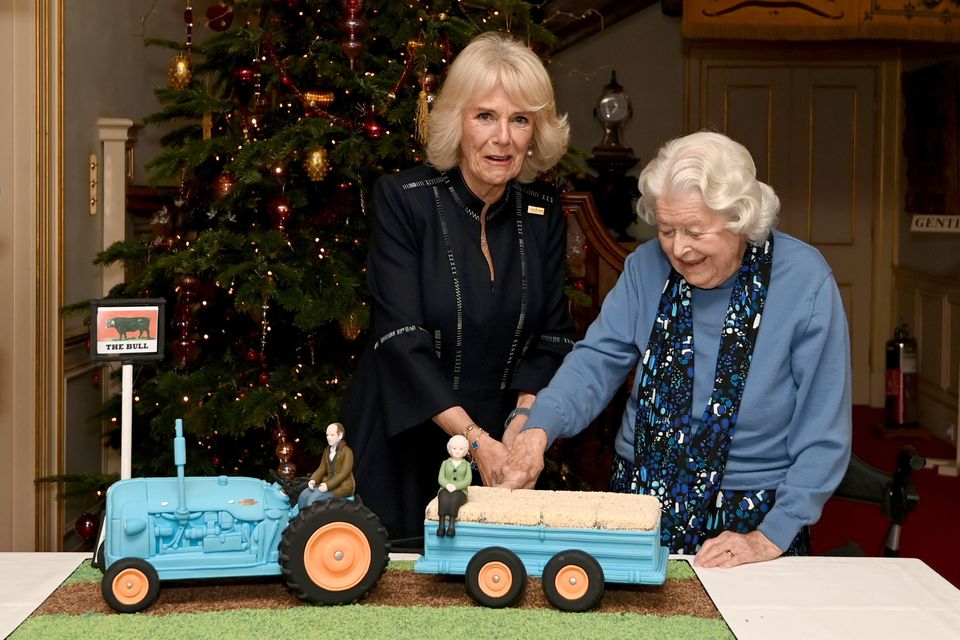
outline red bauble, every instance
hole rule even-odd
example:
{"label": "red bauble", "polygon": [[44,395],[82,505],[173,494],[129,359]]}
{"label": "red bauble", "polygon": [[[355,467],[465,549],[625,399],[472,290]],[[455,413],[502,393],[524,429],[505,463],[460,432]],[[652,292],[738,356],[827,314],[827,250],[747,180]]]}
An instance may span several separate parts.
{"label": "red bauble", "polygon": [[364,130],[368,138],[375,141],[381,139],[383,134],[383,128],[378,119],[376,107],[371,105],[364,124]]}
{"label": "red bauble", "polygon": [[83,512],[77,519],[75,523],[75,530],[78,535],[86,541],[90,541],[94,539],[98,530],[100,522],[99,517],[93,514]]}
{"label": "red bauble", "polygon": [[275,227],[280,230],[283,230],[291,212],[289,201],[283,195],[279,195],[274,200],[269,203],[268,208],[269,214],[274,223]]}
{"label": "red bauble", "polygon": [[264,385],[266,385],[270,382],[270,377],[268,373],[264,372],[263,372],[259,374],[259,382]]}
{"label": "red bauble", "polygon": [[234,70],[232,74],[234,89],[238,99],[241,103],[245,104],[249,102],[253,94],[257,74],[254,69],[243,67]]}
{"label": "red bauble", "polygon": [[251,349],[249,351],[248,349],[246,356],[247,360],[252,362],[257,360],[259,357],[258,353],[255,350]]}
{"label": "red bauble", "polygon": [[254,80],[254,70],[250,68],[245,68],[241,67],[234,70],[232,73],[233,78],[236,82],[244,84],[252,84]]}
{"label": "red bauble", "polygon": [[220,32],[229,28],[232,23],[233,17],[233,9],[225,5],[221,2],[207,8],[206,15],[209,26],[212,30]]}

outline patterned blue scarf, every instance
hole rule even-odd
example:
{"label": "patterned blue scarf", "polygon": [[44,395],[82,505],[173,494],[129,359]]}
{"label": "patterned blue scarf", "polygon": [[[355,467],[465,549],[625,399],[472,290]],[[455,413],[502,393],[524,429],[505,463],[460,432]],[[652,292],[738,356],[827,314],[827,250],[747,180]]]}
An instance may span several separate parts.
{"label": "patterned blue scarf", "polygon": [[693,552],[700,546],[708,509],[720,486],[769,286],[773,252],[773,238],[771,234],[762,246],[749,245],[735,283],[723,324],[713,392],[703,414],[701,428],[695,428],[691,421],[694,371],[693,316],[691,287],[676,270],[671,270],[660,300],[658,311],[638,373],[640,377],[635,430],[635,491],[659,497],[662,508],[661,530],[662,542],[674,553]]}

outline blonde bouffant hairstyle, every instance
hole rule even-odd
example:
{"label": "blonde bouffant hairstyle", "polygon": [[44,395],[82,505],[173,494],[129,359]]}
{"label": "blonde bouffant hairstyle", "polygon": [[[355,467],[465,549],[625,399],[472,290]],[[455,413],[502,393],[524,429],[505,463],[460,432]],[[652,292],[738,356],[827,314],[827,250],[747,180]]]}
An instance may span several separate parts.
{"label": "blonde bouffant hairstyle", "polygon": [[670,141],[663,145],[654,159],[641,172],[638,182],[641,197],[637,205],[637,212],[648,224],[656,225],[656,199],[668,196],[696,192],[708,208],[729,217],[726,228],[745,237],[753,244],[761,244],[776,225],[780,206],[779,199],[771,187],[756,178],[756,167],[751,155],[743,145],[722,134],[708,131],[700,131]]}
{"label": "blonde bouffant hairstyle", "polygon": [[459,54],[451,65],[427,121],[428,141],[426,147],[428,164],[441,171],[447,171],[458,165],[461,159],[462,115],[472,102],[491,93],[499,83],[510,99],[531,114],[534,126],[531,156],[525,156],[518,180],[523,183],[531,182],[540,174],[552,168],[566,152],[570,134],[566,115],[557,115],[552,83],[543,63],[531,49],[510,37],[493,31],[476,36]]}

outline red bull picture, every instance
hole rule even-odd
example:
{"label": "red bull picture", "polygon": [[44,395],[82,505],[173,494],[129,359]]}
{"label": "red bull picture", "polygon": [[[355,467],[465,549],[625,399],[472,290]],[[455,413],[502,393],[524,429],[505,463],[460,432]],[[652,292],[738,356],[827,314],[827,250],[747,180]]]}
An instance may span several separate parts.
{"label": "red bull picture", "polygon": [[117,299],[94,301],[92,305],[91,334],[92,358],[99,360],[121,360],[163,359],[163,315],[164,299]]}

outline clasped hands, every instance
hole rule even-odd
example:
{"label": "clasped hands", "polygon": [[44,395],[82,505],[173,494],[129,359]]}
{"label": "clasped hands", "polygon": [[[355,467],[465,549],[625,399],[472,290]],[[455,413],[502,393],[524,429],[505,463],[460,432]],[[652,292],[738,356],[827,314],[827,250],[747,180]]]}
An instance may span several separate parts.
{"label": "clasped hands", "polygon": [[513,489],[532,489],[544,465],[544,456],[547,446],[546,432],[540,429],[521,430],[526,422],[526,416],[518,415],[510,424],[504,433],[502,442],[486,435],[474,456],[485,486],[497,486]]}

